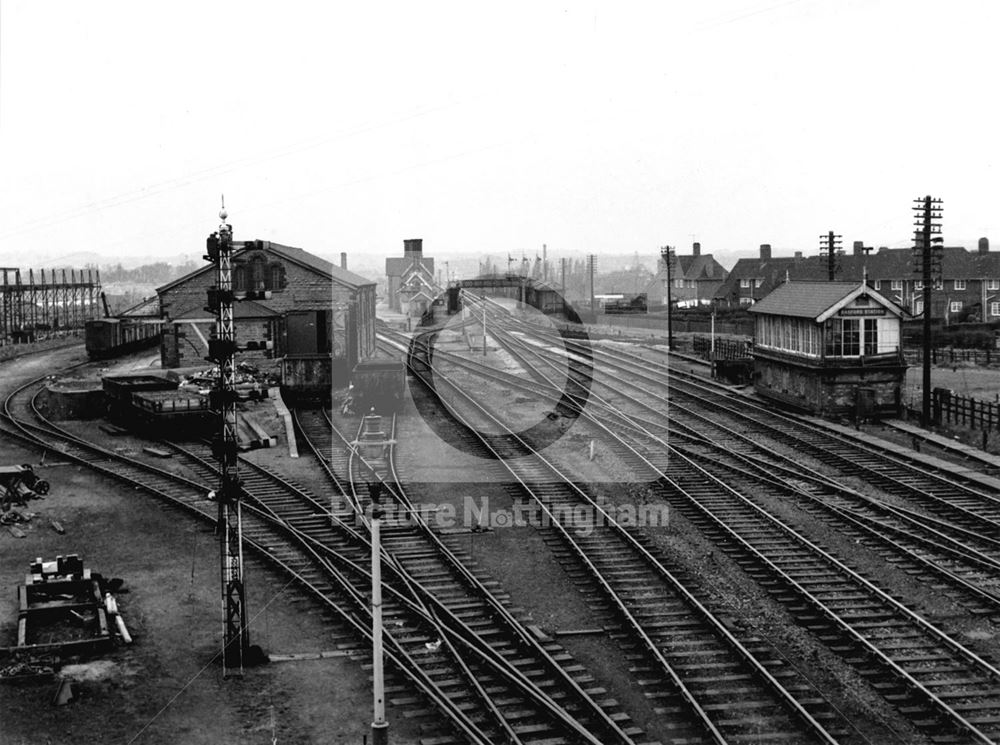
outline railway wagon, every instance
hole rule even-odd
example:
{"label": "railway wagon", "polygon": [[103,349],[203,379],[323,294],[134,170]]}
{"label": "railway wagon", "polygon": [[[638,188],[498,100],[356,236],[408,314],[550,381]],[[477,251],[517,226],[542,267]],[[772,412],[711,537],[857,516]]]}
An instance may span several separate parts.
{"label": "railway wagon", "polygon": [[159,342],[163,323],[158,320],[141,320],[125,318],[104,318],[88,320],[85,325],[85,346],[90,359],[94,360],[110,358],[141,349],[156,346]]}
{"label": "railway wagon", "polygon": [[154,391],[170,391],[178,389],[178,383],[161,376],[147,374],[143,375],[107,376],[102,378],[102,385],[106,400],[106,408],[109,418],[114,421],[124,422],[128,420],[134,396],[140,393]]}
{"label": "railway wagon", "polygon": [[402,361],[382,359],[362,361],[355,366],[352,379],[353,385],[352,397],[356,411],[368,412],[373,408],[376,413],[384,415],[399,412],[403,405],[406,383],[406,370]]}
{"label": "railway wagon", "polygon": [[130,423],[142,431],[148,432],[160,438],[169,439],[175,437],[197,437],[209,434],[214,420],[213,413],[209,408],[208,397],[184,390],[148,390],[133,394],[129,415]]}
{"label": "railway wagon", "polygon": [[332,400],[333,370],[335,362],[342,363],[343,359],[335,360],[328,354],[318,354],[316,355],[300,355],[283,357],[281,364],[281,393],[291,401],[302,402],[312,401],[324,403]]}

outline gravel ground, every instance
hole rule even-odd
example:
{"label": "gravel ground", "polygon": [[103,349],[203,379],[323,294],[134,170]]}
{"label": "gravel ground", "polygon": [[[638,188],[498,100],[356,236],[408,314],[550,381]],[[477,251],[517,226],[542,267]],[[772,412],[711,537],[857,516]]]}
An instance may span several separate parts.
{"label": "gravel ground", "polygon": [[[16,590],[33,558],[78,553],[93,570],[124,579],[129,592],[120,596],[118,604],[136,642],[91,659],[67,660],[66,676],[75,679],[80,699],[63,708],[49,705],[57,684],[51,680],[32,685],[0,684],[0,745],[91,742],[216,744],[221,743],[359,743],[369,729],[371,707],[369,673],[357,660],[343,657],[312,661],[277,662],[249,670],[243,678],[224,681],[215,658],[221,638],[218,544],[211,527],[161,505],[153,498],[73,465],[59,464],[50,453],[39,473],[53,485],[45,500],[29,502],[28,510],[37,513],[20,540],[0,530],[0,645],[16,643]],[[323,620],[323,611],[313,601],[302,601],[284,579],[249,556],[247,563],[247,608],[252,615],[251,640],[272,654],[307,653],[336,649],[342,641]],[[78,349],[54,356],[25,358],[0,365],[5,385],[30,374],[36,375],[82,358]],[[394,742],[416,742],[419,736],[416,722],[390,706]],[[39,462],[40,454],[4,440],[4,462]],[[91,423],[73,423],[99,440],[107,438]],[[48,527],[49,518],[60,521],[67,533],[61,536]]]}

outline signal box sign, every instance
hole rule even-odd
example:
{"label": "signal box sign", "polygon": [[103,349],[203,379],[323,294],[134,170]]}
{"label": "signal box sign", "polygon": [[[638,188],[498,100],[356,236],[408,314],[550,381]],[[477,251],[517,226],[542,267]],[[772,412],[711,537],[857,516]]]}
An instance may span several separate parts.
{"label": "signal box sign", "polygon": [[871,316],[882,316],[886,315],[886,308],[879,306],[877,307],[852,307],[844,308],[839,311],[838,316],[844,317]]}

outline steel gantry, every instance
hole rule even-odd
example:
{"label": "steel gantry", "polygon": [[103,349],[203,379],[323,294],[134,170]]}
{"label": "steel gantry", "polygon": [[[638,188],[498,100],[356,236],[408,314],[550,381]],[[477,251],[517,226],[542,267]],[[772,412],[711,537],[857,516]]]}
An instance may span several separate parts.
{"label": "steel gantry", "polygon": [[66,269],[40,270],[37,282],[34,270],[28,269],[26,278],[19,267],[0,267],[0,343],[16,343],[34,340],[39,332],[82,329],[87,321],[100,317],[100,293],[101,287],[99,270],[89,269]]}

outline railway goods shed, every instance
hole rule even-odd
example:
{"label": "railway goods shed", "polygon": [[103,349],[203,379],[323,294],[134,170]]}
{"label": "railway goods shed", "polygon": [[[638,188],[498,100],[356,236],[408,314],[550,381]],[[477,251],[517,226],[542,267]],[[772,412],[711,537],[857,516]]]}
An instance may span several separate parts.
{"label": "railway goods shed", "polygon": [[901,348],[900,325],[903,309],[863,283],[795,281],[784,283],[749,309],[755,318],[754,371],[755,389],[762,396],[825,416],[857,415],[862,416],[899,415],[901,407],[901,391],[907,366]]}
{"label": "railway goods shed", "polygon": [[[375,283],[348,270],[344,253],[339,266],[301,249],[261,240],[235,243],[232,266],[234,292],[266,292],[266,297],[235,303],[236,340],[240,343],[265,339],[273,342],[273,355],[291,360],[308,359],[310,370],[324,379],[323,384],[345,384],[356,362],[371,356],[375,349]],[[215,318],[205,308],[207,290],[215,283],[215,272],[211,264],[157,289],[160,311],[165,321],[161,350],[162,366],[168,368],[201,364],[208,352],[208,341]],[[241,359],[254,359],[254,352],[244,352]],[[303,364],[293,363],[287,366],[299,371]],[[286,380],[285,384],[294,387],[297,380]],[[270,356],[262,348],[257,357]]]}

